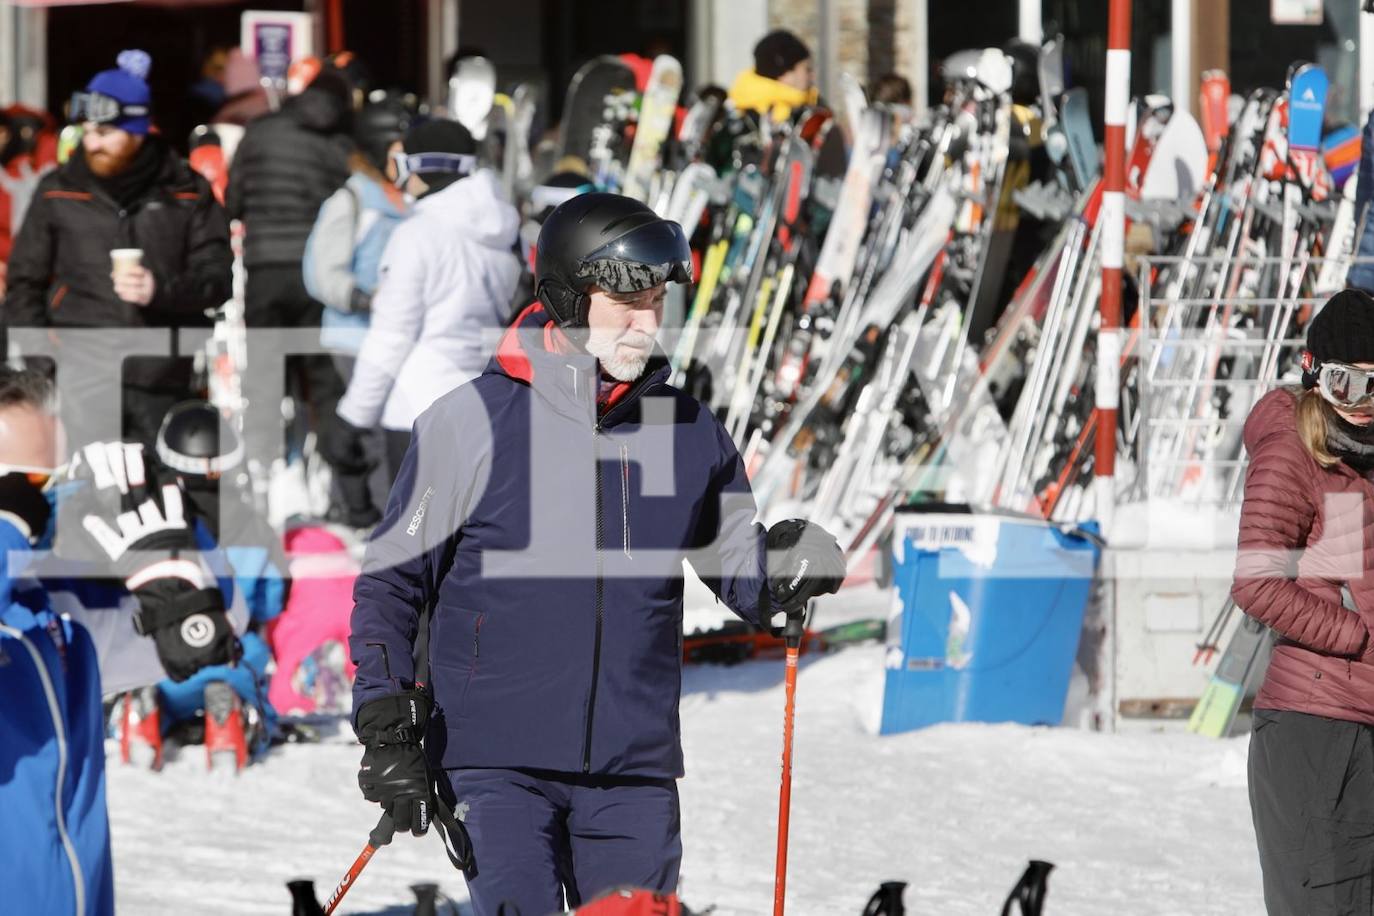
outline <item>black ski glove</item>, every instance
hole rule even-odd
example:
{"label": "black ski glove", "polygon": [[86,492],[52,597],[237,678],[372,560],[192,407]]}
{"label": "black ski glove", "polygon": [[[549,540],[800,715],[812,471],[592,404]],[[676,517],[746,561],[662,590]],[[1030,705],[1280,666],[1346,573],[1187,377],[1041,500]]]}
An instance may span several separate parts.
{"label": "black ski glove", "polygon": [[357,735],[365,747],[358,776],[359,785],[366,800],[378,803],[390,816],[398,829],[409,830],[415,836],[422,836],[428,831],[432,812],[431,780],[421,742],[430,711],[430,700],[421,690],[411,690],[400,694],[372,700],[362,705],[357,714]]}
{"label": "black ski glove", "polygon": [[318,448],[320,453],[333,468],[342,473],[360,474],[370,471],[373,464],[366,453],[363,440],[366,431],[355,426],[336,414],[321,418],[318,430]]}
{"label": "black ski glove", "polygon": [[194,533],[184,511],[185,495],[176,483],[159,484],[145,469],[141,445],[110,442],[85,446],[73,461],[69,476],[88,485],[61,505],[57,549],[65,555],[108,562],[140,604],[132,622],[137,633],[152,637],[163,668],[174,681],[184,681],[206,666],[235,663],[242,651],[229,622],[217,582],[199,558]]}
{"label": "black ski glove", "polygon": [[834,537],[820,526],[801,519],[788,519],[774,525],[767,531],[769,590],[776,610],[791,615],[803,614],[807,604],[813,597],[837,592],[846,574],[845,558]]}
{"label": "black ski glove", "polygon": [[46,529],[51,513],[50,506],[41,489],[32,482],[25,472],[11,472],[0,476],[0,518],[5,518],[15,524],[22,534],[32,541],[42,536]]}

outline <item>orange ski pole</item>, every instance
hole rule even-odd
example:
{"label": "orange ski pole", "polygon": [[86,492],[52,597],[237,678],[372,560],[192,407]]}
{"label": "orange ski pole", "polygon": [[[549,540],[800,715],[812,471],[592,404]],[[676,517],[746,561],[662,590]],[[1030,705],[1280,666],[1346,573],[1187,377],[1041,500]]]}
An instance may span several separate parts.
{"label": "orange ski pole", "polygon": [[783,916],[784,912],[790,812],[792,756],[794,728],[795,696],[800,647],[804,633],[804,619],[801,614],[788,616],[783,632],[786,650],[784,737],[779,809],[773,916]]}
{"label": "orange ski pole", "polygon": [[381,818],[370,834],[368,843],[364,848],[329,898],[324,908],[324,916],[331,916],[364,868],[379,848],[390,843],[394,835],[395,827],[389,812],[384,812]]}

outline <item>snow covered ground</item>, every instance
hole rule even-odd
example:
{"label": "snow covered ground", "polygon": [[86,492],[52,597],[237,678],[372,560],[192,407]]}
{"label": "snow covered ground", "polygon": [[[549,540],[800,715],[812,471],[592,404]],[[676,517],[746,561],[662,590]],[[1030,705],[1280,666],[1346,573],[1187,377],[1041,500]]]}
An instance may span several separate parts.
{"label": "snow covered ground", "polygon": [[[871,644],[804,660],[799,679],[789,900],[791,914],[857,914],[882,880],[907,880],[906,904],[912,914],[995,914],[1030,857],[1053,861],[1047,914],[1226,916],[1264,912],[1245,787],[1246,738],[1218,742],[1181,733],[1112,735],[1006,725],[947,725],[899,736],[877,737],[867,730],[881,685],[882,648]],[[286,879],[313,876],[322,900],[361,849],[377,814],[356,792],[357,747],[337,722],[321,745],[282,747],[238,777],[205,771],[200,748],[191,748],[159,775],[119,765],[112,746],[109,787],[119,912],[128,914],[197,913],[288,914]],[[694,908],[716,905],[718,916],[770,912],[783,692],[781,661],[758,661],[732,668],[696,667],[686,672],[682,710],[688,774],[681,784],[684,838],[682,897]],[[405,837],[379,852],[344,902],[344,913],[410,916],[410,883],[434,881],[459,902],[466,896],[436,837]]]}

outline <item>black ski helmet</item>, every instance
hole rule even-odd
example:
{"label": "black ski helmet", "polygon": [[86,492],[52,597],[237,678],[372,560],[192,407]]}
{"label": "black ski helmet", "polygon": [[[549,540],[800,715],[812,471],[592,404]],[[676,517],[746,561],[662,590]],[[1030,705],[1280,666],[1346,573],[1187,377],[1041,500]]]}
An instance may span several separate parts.
{"label": "black ski helmet", "polygon": [[388,153],[392,144],[403,139],[413,120],[413,116],[401,100],[393,97],[367,103],[355,118],[354,140],[359,150],[372,166],[385,173],[388,160]]}
{"label": "black ski helmet", "polygon": [[166,414],[159,430],[156,443],[156,453],[163,465],[180,474],[190,477],[216,479],[242,462],[244,454],[242,441],[216,408],[203,400],[191,400],[176,404]]}
{"label": "black ski helmet", "polygon": [[548,215],[538,237],[536,257],[536,295],[551,317],[563,328],[586,328],[589,303],[588,290],[594,285],[616,293],[638,292],[668,282],[688,283],[692,280],[691,253],[686,235],[678,223],[660,218],[652,209],[635,199],[610,193],[584,193],[559,205]]}

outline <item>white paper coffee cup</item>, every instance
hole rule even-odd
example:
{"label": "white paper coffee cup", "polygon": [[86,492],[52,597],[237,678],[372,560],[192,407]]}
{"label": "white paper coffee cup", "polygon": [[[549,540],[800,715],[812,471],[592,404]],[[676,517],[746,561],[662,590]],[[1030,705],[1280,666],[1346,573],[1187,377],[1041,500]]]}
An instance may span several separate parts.
{"label": "white paper coffee cup", "polygon": [[126,272],[141,266],[143,250],[136,248],[123,248],[110,250],[113,272],[117,274]]}

